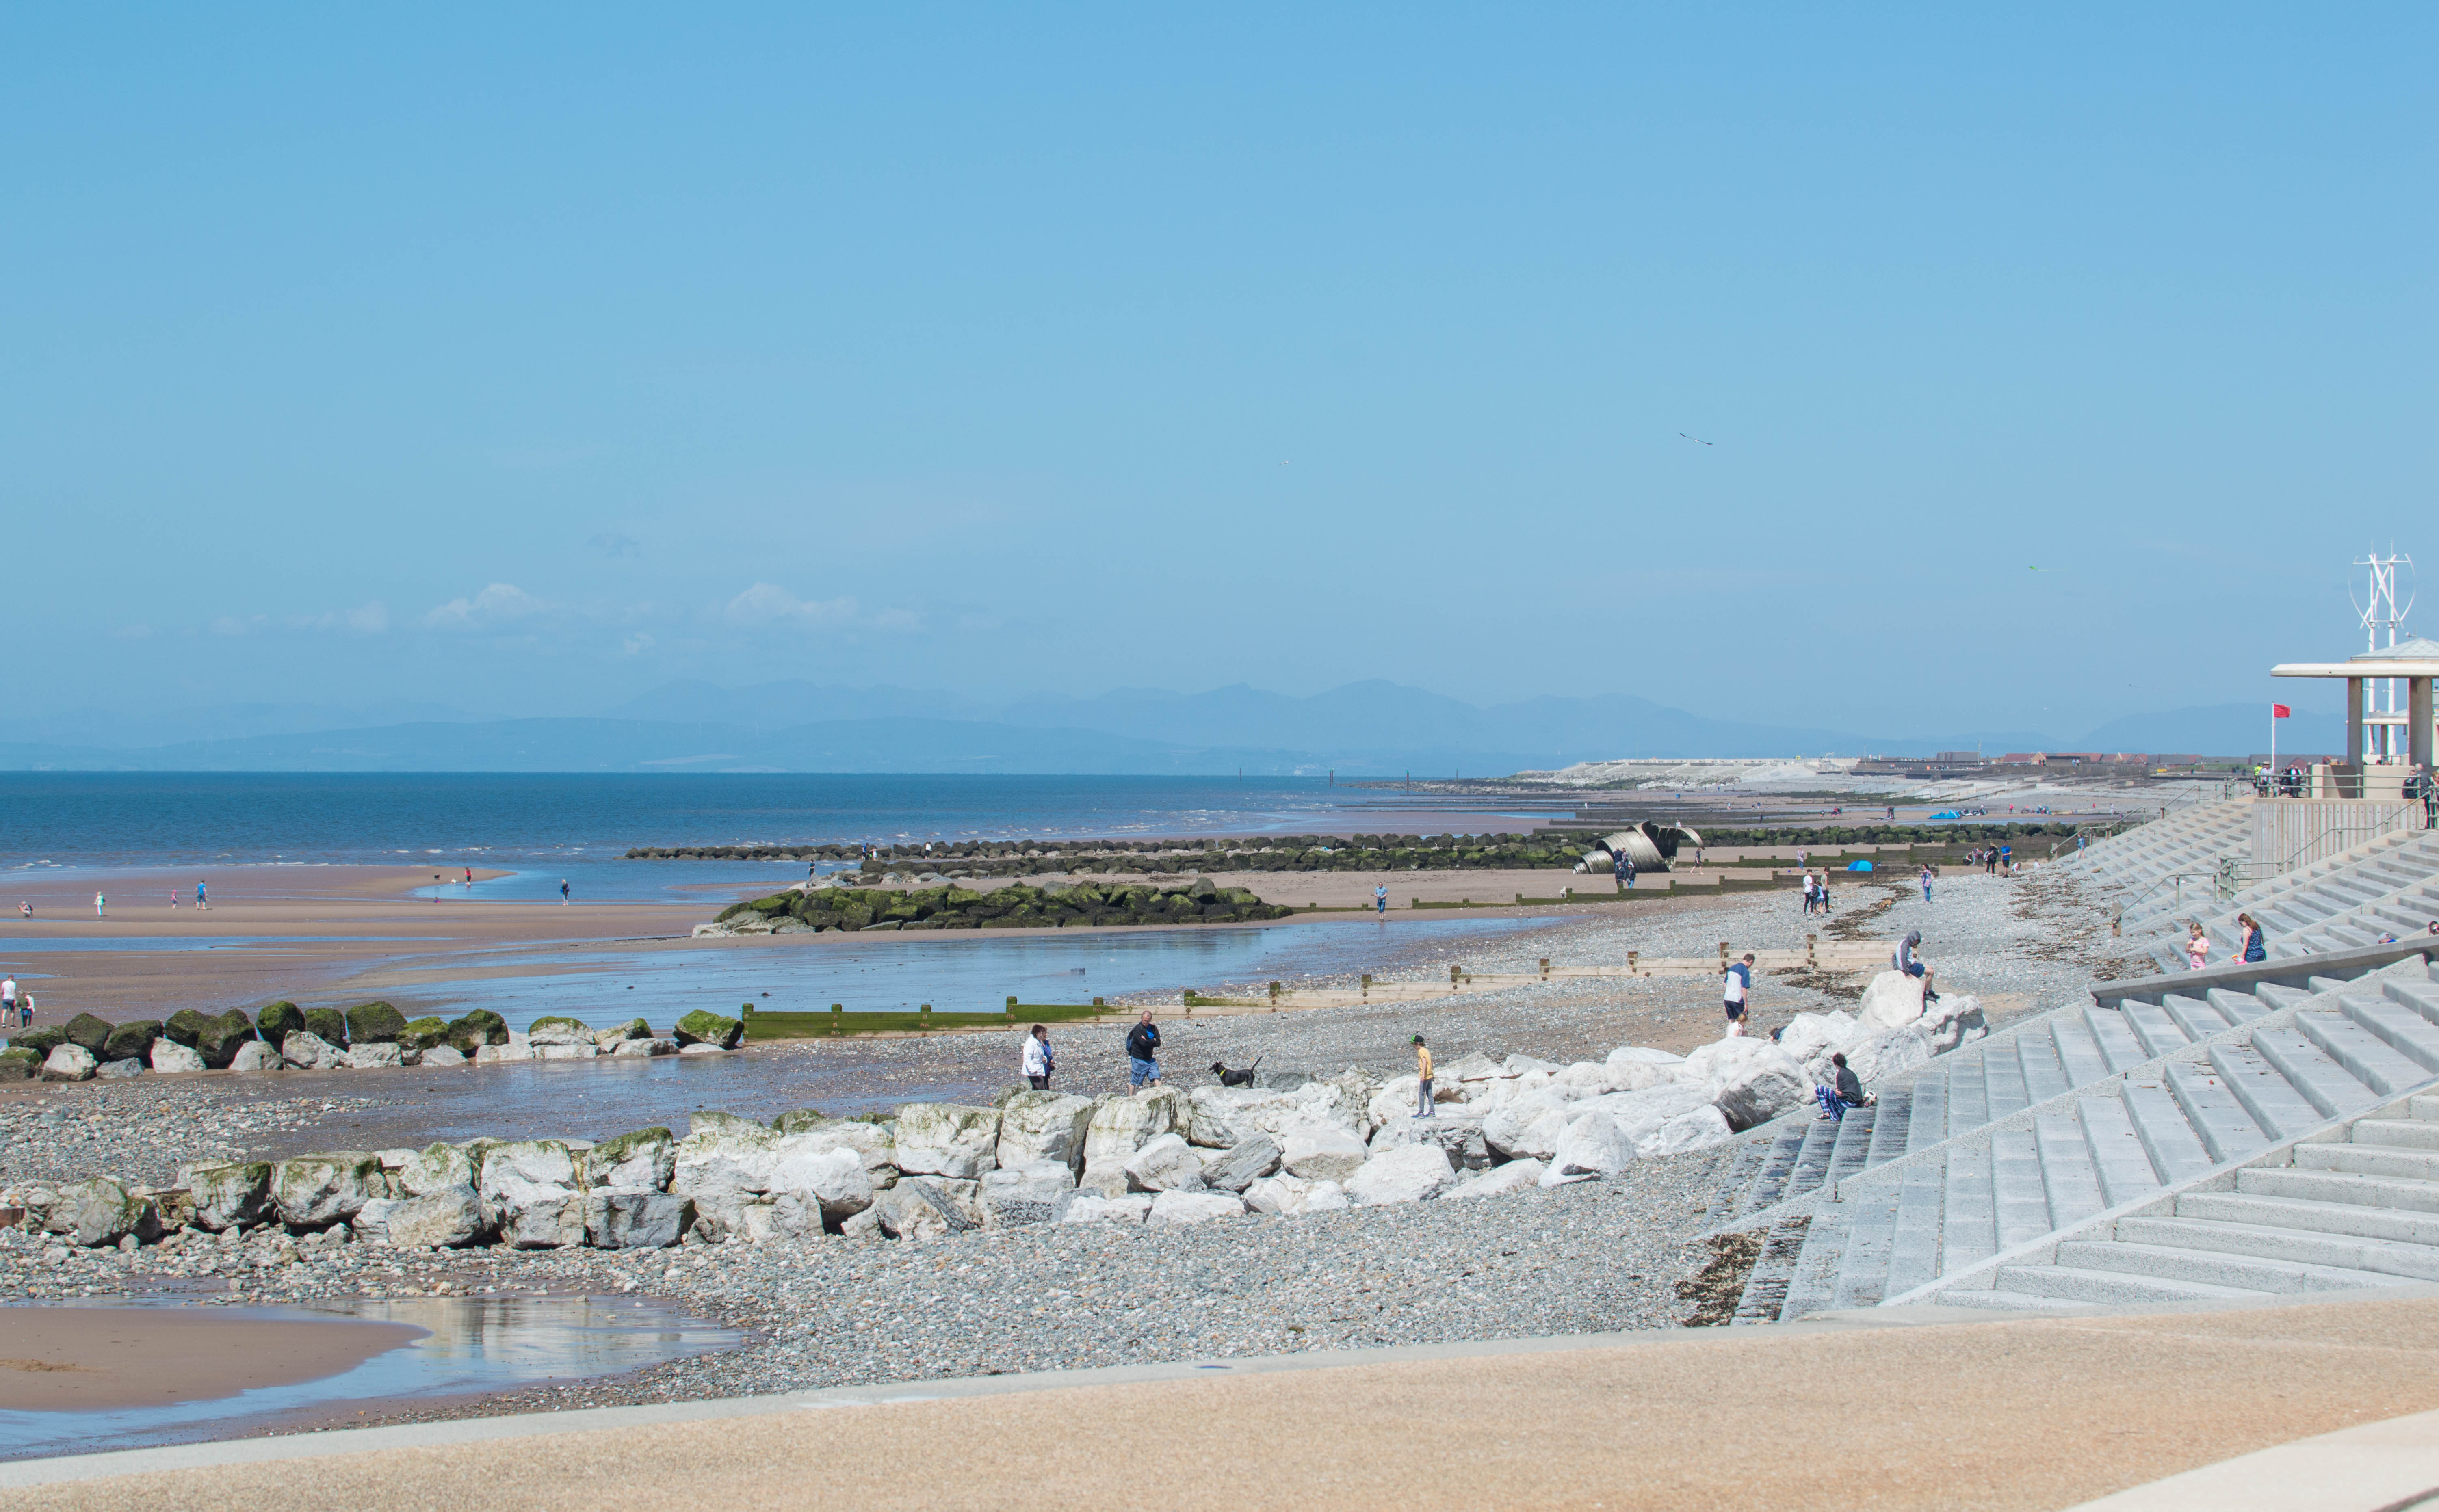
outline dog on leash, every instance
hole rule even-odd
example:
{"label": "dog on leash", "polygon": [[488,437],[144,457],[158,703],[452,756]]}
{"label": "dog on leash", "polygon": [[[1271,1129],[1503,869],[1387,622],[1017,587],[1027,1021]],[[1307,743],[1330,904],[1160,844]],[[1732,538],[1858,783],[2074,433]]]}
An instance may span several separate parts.
{"label": "dog on leash", "polygon": [[1251,1087],[1255,1085],[1255,1072],[1261,1058],[1257,1057],[1253,1064],[1241,1070],[1229,1070],[1222,1062],[1215,1061],[1210,1070],[1220,1078],[1220,1084],[1224,1087]]}

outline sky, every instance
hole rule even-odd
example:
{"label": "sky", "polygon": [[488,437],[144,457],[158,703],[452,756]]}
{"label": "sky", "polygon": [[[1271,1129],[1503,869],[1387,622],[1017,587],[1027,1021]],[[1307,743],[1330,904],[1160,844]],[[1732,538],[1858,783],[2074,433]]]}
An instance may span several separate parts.
{"label": "sky", "polygon": [[2375,545],[2439,559],[2431,538],[2435,12],[2422,7],[16,7],[0,13],[0,577],[11,709],[426,701],[492,715],[589,714],[676,678],[905,685],[980,696],[1250,685],[1298,695],[1381,677],[1487,703],[1544,694],[1631,693],[1711,717],[1873,730],[2082,729],[2127,713],[2254,700],[2333,705],[2329,688],[2272,683],[2270,663],[2359,650],[2347,563]]}

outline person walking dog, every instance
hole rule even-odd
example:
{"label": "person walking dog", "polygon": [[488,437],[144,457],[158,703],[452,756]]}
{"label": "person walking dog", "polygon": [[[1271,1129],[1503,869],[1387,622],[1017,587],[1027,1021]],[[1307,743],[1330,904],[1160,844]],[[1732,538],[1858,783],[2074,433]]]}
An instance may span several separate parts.
{"label": "person walking dog", "polygon": [[1126,1047],[1130,1061],[1130,1087],[1136,1090],[1160,1083],[1161,1073],[1157,1058],[1161,1036],[1148,1009],[1127,1036]]}

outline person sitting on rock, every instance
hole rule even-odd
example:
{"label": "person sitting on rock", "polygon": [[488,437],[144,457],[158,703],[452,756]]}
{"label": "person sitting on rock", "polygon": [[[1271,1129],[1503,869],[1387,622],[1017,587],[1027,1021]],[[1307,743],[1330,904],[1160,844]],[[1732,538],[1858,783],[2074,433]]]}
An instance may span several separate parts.
{"label": "person sitting on rock", "polygon": [[1916,955],[1922,937],[1919,931],[1910,931],[1894,950],[1892,959],[1894,969],[1906,975],[1922,979],[1925,1003],[1937,1001],[1937,995],[1932,988],[1932,970]]}
{"label": "person sitting on rock", "polygon": [[1816,1086],[1816,1098],[1825,1114],[1842,1123],[1845,1111],[1870,1104],[1874,1099],[1862,1090],[1858,1076],[1848,1066],[1843,1052],[1838,1052],[1831,1057],[1834,1086]]}

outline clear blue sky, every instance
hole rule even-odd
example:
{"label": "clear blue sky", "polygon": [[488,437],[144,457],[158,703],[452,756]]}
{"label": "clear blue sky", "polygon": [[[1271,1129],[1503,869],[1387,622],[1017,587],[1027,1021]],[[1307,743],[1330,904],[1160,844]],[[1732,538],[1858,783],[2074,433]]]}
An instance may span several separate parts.
{"label": "clear blue sky", "polygon": [[980,693],[1251,684],[1295,693],[1381,676],[1484,702],[1540,693],[1630,692],[1716,716],[1891,731],[2031,725],[2068,734],[2127,712],[2274,697],[2267,663],[2353,649],[2345,563],[2376,540],[2439,560],[2432,518],[2436,12],[2426,7],[663,7],[12,8],[0,22],[0,437],[8,702],[15,708],[421,699],[507,714],[589,712],[673,677],[884,682]]}

